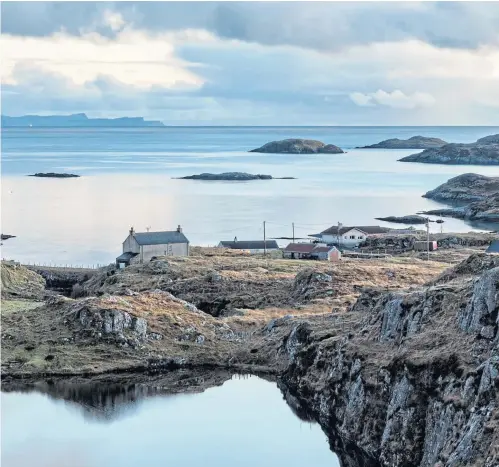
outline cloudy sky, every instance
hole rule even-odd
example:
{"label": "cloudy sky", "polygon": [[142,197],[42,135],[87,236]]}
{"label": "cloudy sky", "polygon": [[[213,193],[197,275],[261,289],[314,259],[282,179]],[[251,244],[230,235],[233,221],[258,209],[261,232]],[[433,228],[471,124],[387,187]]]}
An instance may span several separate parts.
{"label": "cloudy sky", "polygon": [[2,113],[8,115],[86,113],[92,117],[143,116],[170,124],[243,125],[499,125],[499,2],[333,2],[259,2],[255,3],[211,2],[3,2],[1,6],[1,51]]}

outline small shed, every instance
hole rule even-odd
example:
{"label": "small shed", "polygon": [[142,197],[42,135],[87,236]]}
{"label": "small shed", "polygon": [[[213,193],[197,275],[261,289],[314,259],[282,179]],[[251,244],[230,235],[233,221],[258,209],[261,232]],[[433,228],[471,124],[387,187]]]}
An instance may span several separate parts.
{"label": "small shed", "polygon": [[326,246],[316,246],[311,253],[311,258],[320,260],[335,261],[339,261],[341,258],[341,253],[336,247]]}
{"label": "small shed", "polygon": [[499,240],[493,240],[489,246],[486,250],[486,253],[493,254],[499,254]]}
{"label": "small shed", "polygon": [[438,246],[437,241],[417,241],[415,242],[414,243],[414,250],[419,251],[428,251],[433,251],[437,250]]}
{"label": "small shed", "polygon": [[289,243],[283,251],[284,258],[293,259],[301,259],[310,258],[312,251],[316,248],[317,244],[311,243]]}

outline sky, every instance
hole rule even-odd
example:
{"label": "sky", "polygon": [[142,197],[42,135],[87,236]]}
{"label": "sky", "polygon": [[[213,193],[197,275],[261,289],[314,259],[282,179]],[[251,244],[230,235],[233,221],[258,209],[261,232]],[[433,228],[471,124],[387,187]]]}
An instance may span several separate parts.
{"label": "sky", "polygon": [[142,116],[175,125],[499,125],[499,2],[121,2],[3,2],[1,6],[1,35],[0,42],[2,115],[87,113],[89,117]]}

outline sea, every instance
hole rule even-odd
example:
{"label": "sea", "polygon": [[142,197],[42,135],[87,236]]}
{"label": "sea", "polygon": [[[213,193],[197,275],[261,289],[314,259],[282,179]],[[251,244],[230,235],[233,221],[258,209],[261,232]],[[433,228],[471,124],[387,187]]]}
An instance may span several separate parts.
{"label": "sea", "polygon": [[[472,142],[481,137],[499,133],[499,127],[395,127],[169,127],[147,128],[4,128],[1,134],[1,208],[2,233],[17,236],[3,242],[1,257],[27,263],[82,266],[109,264],[121,253],[122,244],[132,226],[138,232],[176,229],[179,224],[192,245],[214,246],[223,240],[257,240],[265,238],[292,237],[294,225],[296,239],[304,239],[340,222],[345,225],[375,225],[398,226],[377,221],[376,217],[413,214],[419,211],[443,207],[440,203],[422,198],[423,194],[459,174],[470,172],[499,176],[499,167],[473,166],[455,166],[397,162],[402,157],[419,151],[411,150],[355,149],[390,138],[407,138],[417,135],[438,137],[450,142]],[[248,151],[270,141],[286,138],[303,138],[316,139],[339,146],[345,150],[345,154],[289,155],[252,153]],[[246,182],[212,182],[177,179],[183,176],[208,172],[218,173],[233,171],[267,174],[277,177],[296,177],[296,180],[262,180]],[[486,230],[492,227],[447,218],[443,224],[432,224],[432,232],[459,232]],[[37,172],[63,172],[79,174],[80,178],[57,179],[28,177]],[[288,240],[278,240],[283,247]]]}

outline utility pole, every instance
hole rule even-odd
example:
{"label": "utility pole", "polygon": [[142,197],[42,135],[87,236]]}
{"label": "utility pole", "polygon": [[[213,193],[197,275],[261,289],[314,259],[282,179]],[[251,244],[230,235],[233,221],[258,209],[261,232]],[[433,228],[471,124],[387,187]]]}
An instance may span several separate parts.
{"label": "utility pole", "polygon": [[266,221],[263,221],[263,226],[264,242],[264,256],[266,256]]}
{"label": "utility pole", "polygon": [[429,240],[430,236],[429,235],[429,230],[430,220],[428,217],[426,221],[427,233],[427,259],[429,262],[430,256],[430,245]]}
{"label": "utility pole", "polygon": [[292,229],[293,235],[292,233],[293,240],[293,244],[295,241],[295,234],[294,221],[292,224]]}

